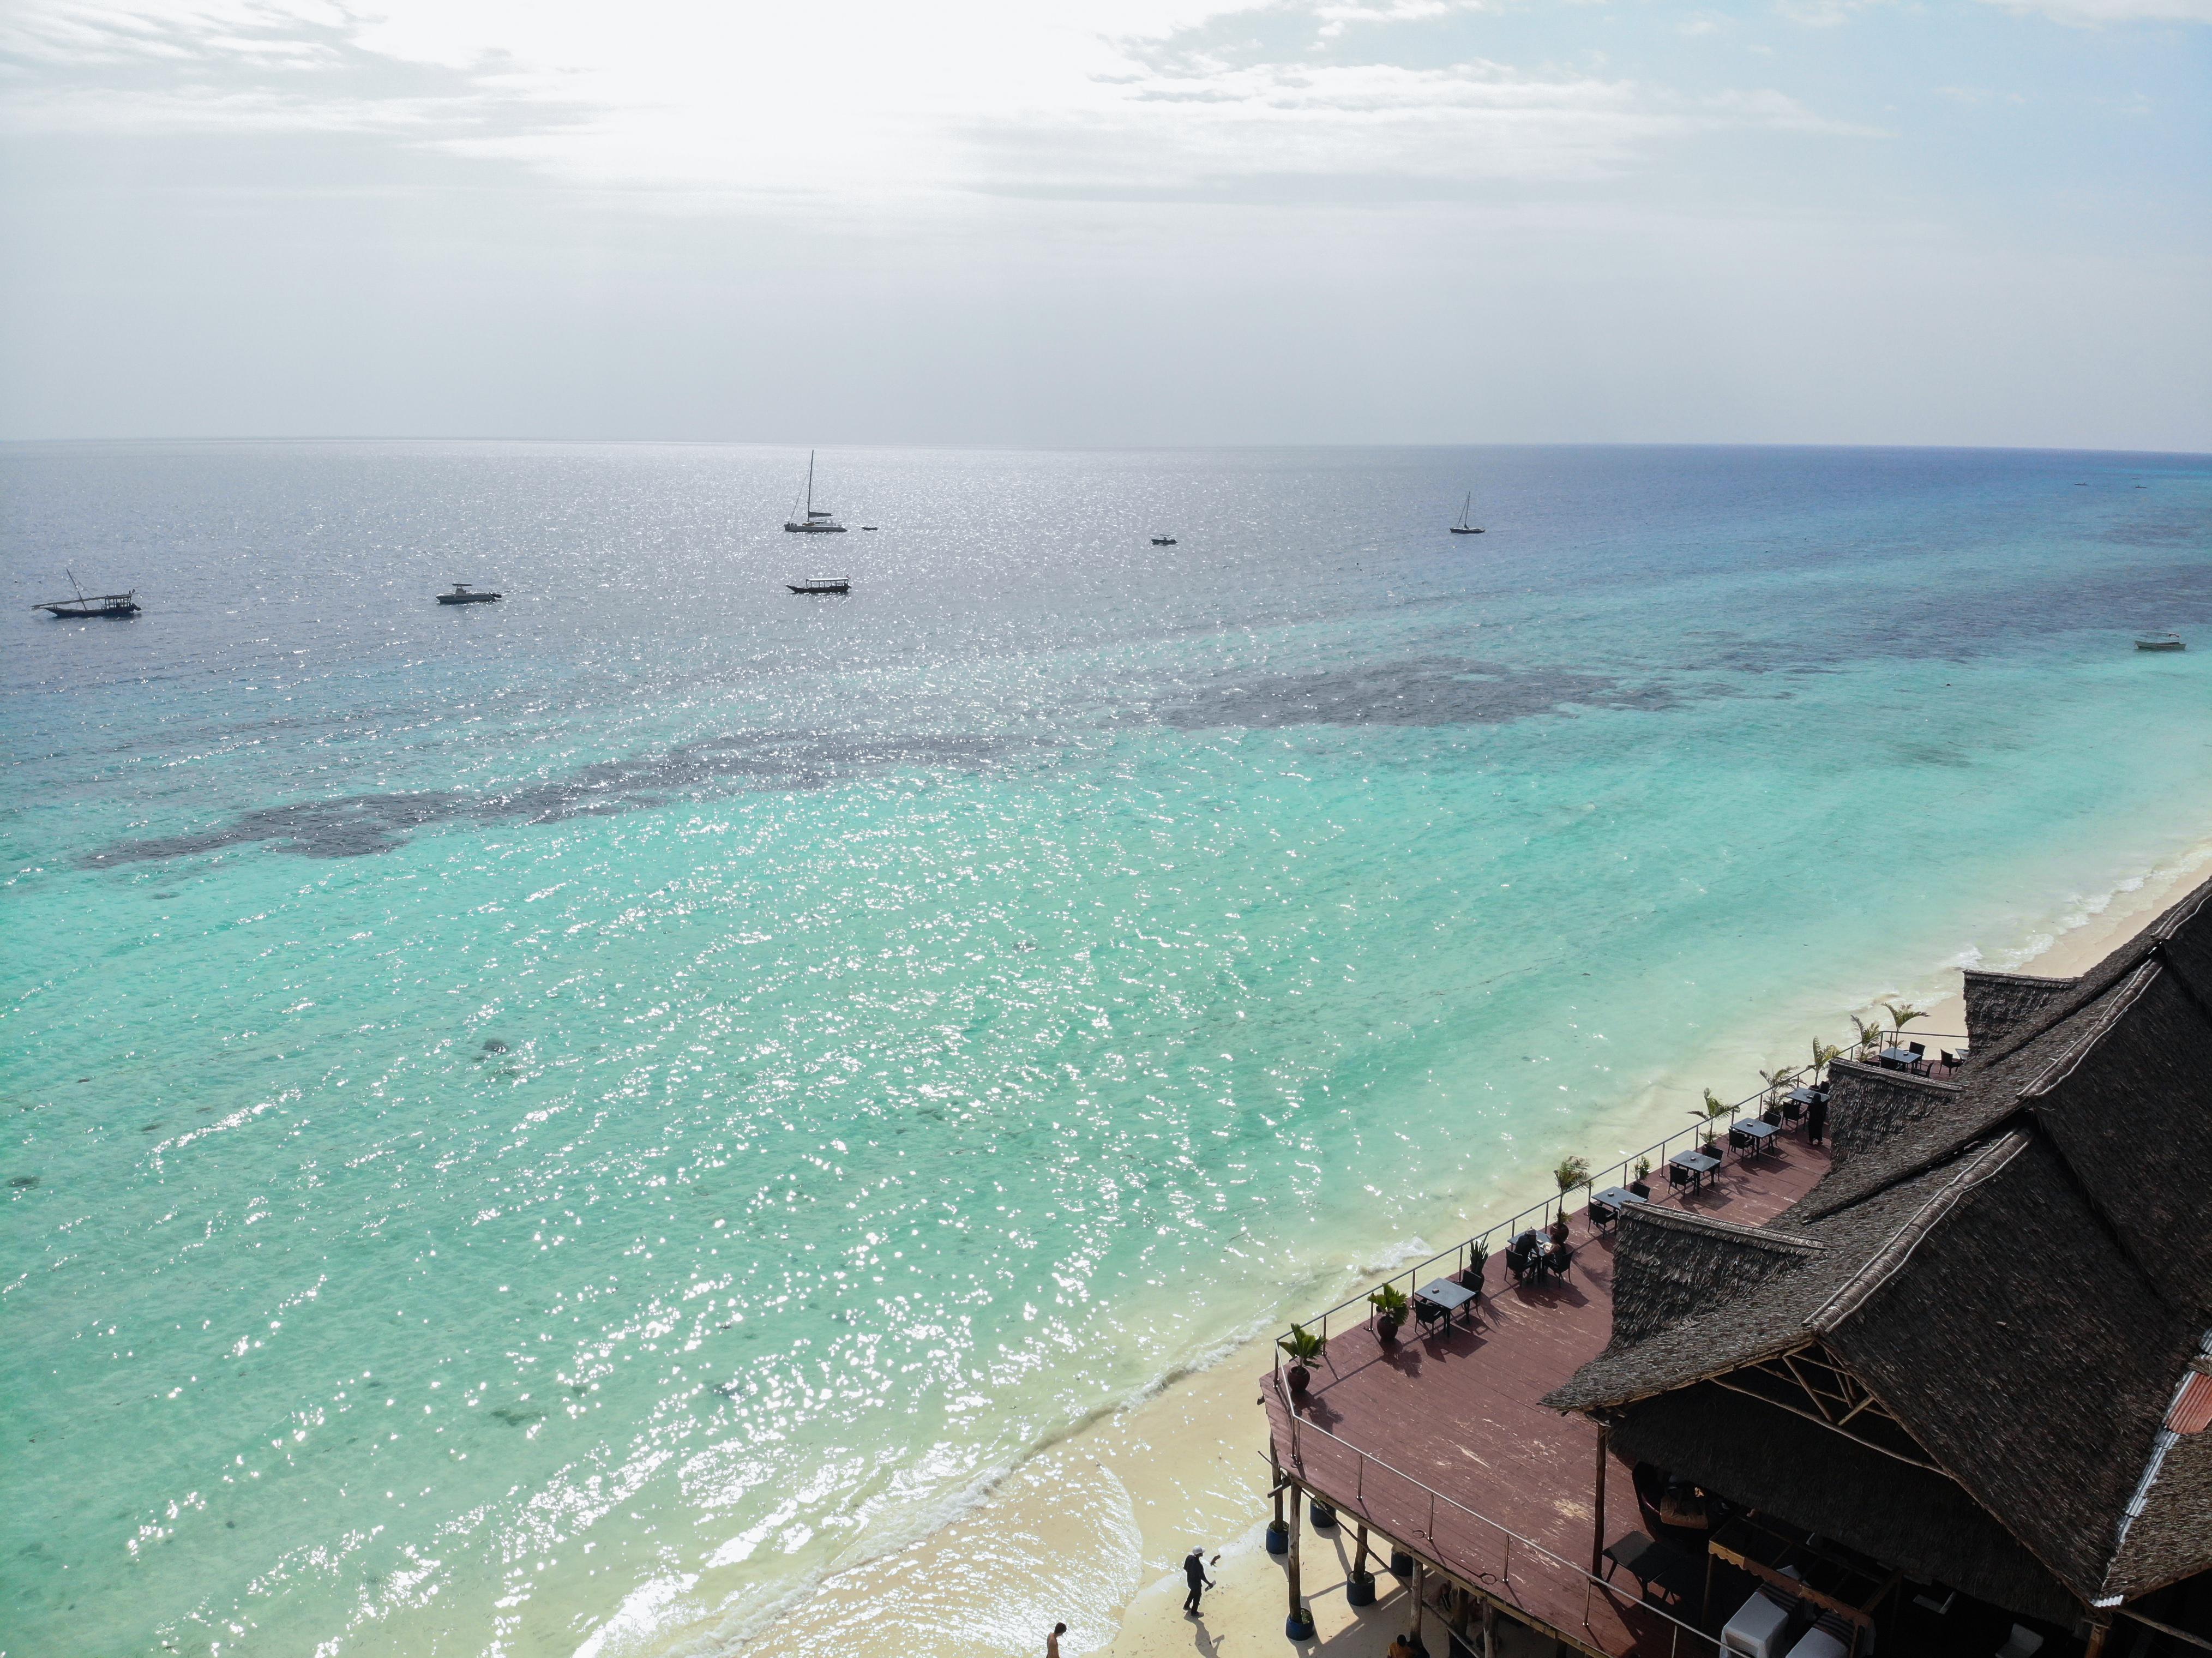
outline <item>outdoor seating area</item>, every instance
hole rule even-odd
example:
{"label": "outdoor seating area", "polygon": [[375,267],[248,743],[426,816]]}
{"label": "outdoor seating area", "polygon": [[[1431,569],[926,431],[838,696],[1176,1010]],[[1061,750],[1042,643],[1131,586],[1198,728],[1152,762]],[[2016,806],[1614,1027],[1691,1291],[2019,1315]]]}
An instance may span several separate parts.
{"label": "outdoor seating area", "polygon": [[1950,1080],[1963,1068],[1969,1056],[1970,1048],[1964,1038],[1948,1038],[1958,1042],[1955,1048],[1938,1048],[1931,1055],[1927,1042],[1918,1041],[1899,1042],[1875,1051],[1872,1059],[1881,1066],[1937,1080]]}
{"label": "outdoor seating area", "polygon": [[[1610,1331],[1613,1227],[1625,1207],[1687,1208],[1753,1225],[1770,1218],[1810,1189],[1828,1166],[1826,1153],[1794,1135],[1775,1135],[1739,1151],[1719,1141],[1714,1171],[1678,1191],[1653,1183],[1647,1198],[1621,1184],[1592,1191],[1588,1206],[1568,1214],[1564,1247],[1544,1225],[1522,1225],[1482,1265],[1480,1296],[1468,1290],[1469,1271],[1422,1270],[1407,1291],[1414,1315],[1397,1339],[1385,1342],[1370,1316],[1331,1327],[1306,1389],[1296,1397],[1271,1380],[1263,1386],[1273,1455],[1285,1474],[1334,1511],[1347,1532],[1367,1527],[1378,1551],[1414,1550],[1464,1583],[1480,1583],[1523,1617],[1613,1655],[1668,1652],[1676,1617],[1696,1622],[1704,1594],[1705,1559],[1674,1542],[1639,1553],[1633,1540],[1656,1542],[1641,1520],[1632,1469],[1614,1461],[1603,1499],[1604,1535],[1616,1545],[1602,1563],[1594,1557],[1590,1504],[1597,1436],[1589,1424],[1543,1406],[1543,1395],[1606,1345]],[[1686,1524],[1699,1498],[1686,1491],[1669,1513]],[[1566,1272],[1553,1268],[1554,1251],[1564,1248]]]}

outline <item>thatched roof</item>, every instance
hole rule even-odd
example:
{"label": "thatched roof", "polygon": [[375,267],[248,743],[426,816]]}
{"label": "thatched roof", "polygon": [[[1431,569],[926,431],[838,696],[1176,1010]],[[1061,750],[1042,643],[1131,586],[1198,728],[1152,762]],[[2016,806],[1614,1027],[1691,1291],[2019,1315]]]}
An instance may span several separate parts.
{"label": "thatched roof", "polygon": [[[1808,1198],[1765,1229],[1741,1228],[1666,1211],[1626,1212],[1616,1243],[1613,1340],[1550,1400],[1607,1420],[1621,1448],[1908,1569],[2028,1615],[2063,1620],[2088,1603],[2136,1597],[2212,1566],[2212,1434],[2168,1430],[2166,1415],[2212,1325],[2212,883],[2206,884],[2091,972],[2022,1011],[1996,1041],[1977,1026],[1972,1060],[1955,1086],[1840,1064],[1831,1114],[1836,1163]],[[1893,1454],[1739,1391],[1753,1366],[1811,1351],[1839,1367],[1878,1400]]]}
{"label": "thatched roof", "polygon": [[1981,1047],[1996,1043],[2045,1011],[2080,983],[2079,978],[2049,978],[1969,969],[1964,972],[1964,993],[1968,1037],[1972,1045]]}
{"label": "thatched roof", "polygon": [[1835,1165],[1844,1164],[1882,1147],[1899,1134],[1918,1129],[1930,1119],[1947,1119],[1959,1094],[1959,1084],[1838,1059],[1830,1066],[1829,1136]]}

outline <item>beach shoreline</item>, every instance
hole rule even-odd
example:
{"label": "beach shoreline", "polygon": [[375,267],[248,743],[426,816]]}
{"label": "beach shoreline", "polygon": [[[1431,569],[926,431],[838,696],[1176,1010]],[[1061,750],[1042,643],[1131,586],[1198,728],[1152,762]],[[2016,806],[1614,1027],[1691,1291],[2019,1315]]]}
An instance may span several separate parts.
{"label": "beach shoreline", "polygon": [[[1285,1609],[1282,1566],[1263,1549],[1268,1481],[1259,1383],[1272,1365],[1270,1336],[1248,1339],[1030,1456],[977,1495],[958,1516],[910,1545],[830,1575],[763,1629],[710,1633],[696,1626],[671,1649],[687,1654],[763,1651],[957,1655],[1038,1652],[1054,1620],[1070,1625],[1061,1650],[1128,1658],[1278,1650]],[[2172,903],[2212,865],[2209,841],[2092,901],[2070,900],[2066,915],[1988,962],[2003,970],[2063,978],[2083,972]],[[1351,1540],[1306,1532],[1304,1588],[1322,1643],[1341,1658],[1378,1658],[1404,1622],[1403,1589],[1383,1573],[1375,1606],[1355,1610],[1343,1596]],[[1732,1077],[1757,1052],[1754,1032],[1735,1034],[1638,1091],[1632,1106],[1593,1125],[1586,1155],[1599,1157],[1601,1135],[1647,1145],[1677,1130],[1688,1076]],[[1529,1166],[1508,1190],[1493,1186],[1466,1204],[1445,1245],[1552,1195],[1543,1169]],[[1952,988],[1932,994],[1923,970],[1915,1029],[1949,1036],[1966,1029],[1956,966],[1939,969]],[[1181,1559],[1194,1546],[1220,1558],[1201,1619],[1183,1614]],[[877,1615],[888,1594],[910,1614],[890,1625]],[[1869,1009],[1836,1007],[1834,1024]],[[1791,1035],[1790,1051],[1814,1032]]]}

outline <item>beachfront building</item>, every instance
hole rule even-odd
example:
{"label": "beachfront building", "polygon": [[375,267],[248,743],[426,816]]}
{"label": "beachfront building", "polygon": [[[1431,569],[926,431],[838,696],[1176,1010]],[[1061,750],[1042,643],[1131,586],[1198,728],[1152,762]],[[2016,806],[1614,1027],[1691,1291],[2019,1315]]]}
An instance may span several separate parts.
{"label": "beachfront building", "polygon": [[1790,1133],[1751,1135],[1707,1181],[1575,1216],[1576,1262],[1563,1279],[1526,1285],[1486,1271],[1479,1318],[1391,1345],[1361,1329],[1334,1337],[1302,1397],[1279,1383],[1268,1399],[1274,1454],[1291,1504],[1317,1500],[1405,1571],[1405,1625],[1476,1651],[1503,1619],[1576,1651],[1600,1654],[1981,1655],[2158,1658],[2212,1649],[2212,883],[2077,980],[1970,974],[1967,1050],[1956,1064],[1838,1061],[1831,1072],[1826,1149]]}

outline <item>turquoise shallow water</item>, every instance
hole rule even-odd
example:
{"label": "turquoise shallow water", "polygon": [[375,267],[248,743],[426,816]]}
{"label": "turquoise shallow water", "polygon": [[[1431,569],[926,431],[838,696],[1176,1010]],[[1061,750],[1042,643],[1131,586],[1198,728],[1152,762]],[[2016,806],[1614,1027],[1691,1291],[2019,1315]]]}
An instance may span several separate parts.
{"label": "turquoise shallow water", "polygon": [[[2212,835],[2207,654],[2138,655],[2131,630],[2212,623],[2212,463],[2197,458],[1810,451],[1430,451],[1102,454],[841,452],[823,457],[830,501],[882,531],[805,545],[780,533],[795,455],[711,447],[325,444],[0,450],[9,598],[49,598],[64,565],[148,602],[134,623],[57,625],[11,605],[7,642],[0,1381],[9,1403],[0,1548],[5,1653],[573,1653],[624,1605],[732,1619],[919,1528],[1026,1448],[1447,1218],[1472,1193],[1579,1149],[1731,1028],[1793,1029],[1881,992],[1928,987],[1972,944],[2013,941]],[[856,578],[849,599],[793,599],[781,581],[834,563]],[[501,606],[441,611],[427,594],[455,577],[504,586]],[[1442,534],[1471,484],[1490,534]]]}

